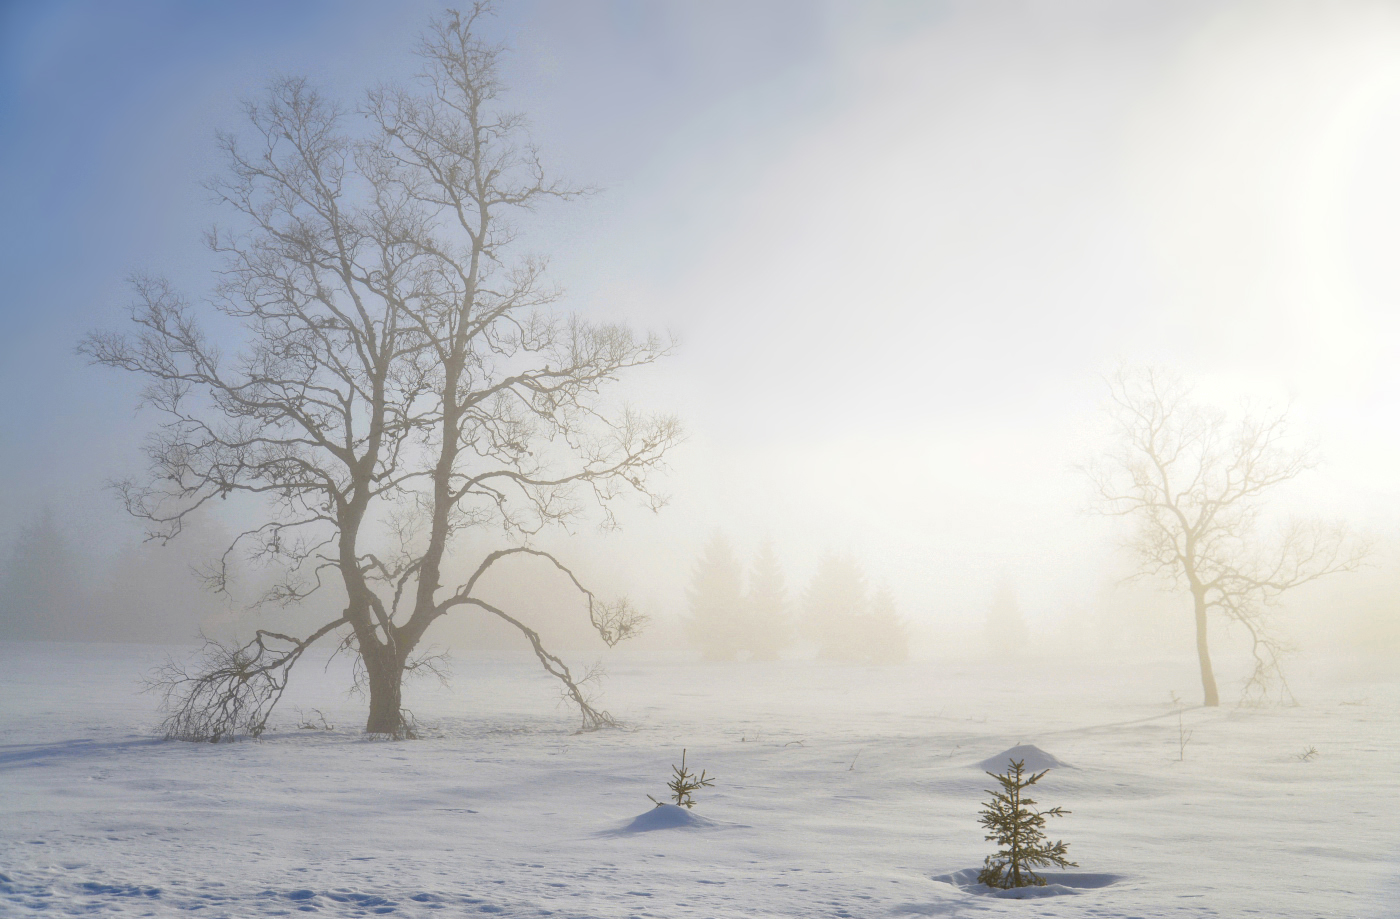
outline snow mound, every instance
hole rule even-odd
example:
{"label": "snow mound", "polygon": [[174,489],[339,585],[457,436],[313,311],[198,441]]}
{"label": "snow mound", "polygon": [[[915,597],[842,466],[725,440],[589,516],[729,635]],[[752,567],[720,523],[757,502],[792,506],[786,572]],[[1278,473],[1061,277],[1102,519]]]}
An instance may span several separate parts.
{"label": "snow mound", "polygon": [[1048,881],[1045,886],[1035,886],[1006,889],[993,888],[976,881],[980,870],[973,868],[933,877],[933,881],[949,884],[969,893],[1005,899],[1029,899],[1078,894],[1086,890],[1103,888],[1122,880],[1122,876],[1109,873],[1063,872],[1037,872]]}
{"label": "snow mound", "polygon": [[695,814],[689,809],[673,804],[662,804],[638,816],[627,825],[615,832],[619,834],[629,834],[676,828],[708,828],[718,826],[715,822]]}
{"label": "snow mound", "polygon": [[1024,766],[1027,771],[1037,772],[1053,768],[1073,768],[1060,761],[1055,756],[1029,744],[1021,744],[1013,747],[978,763],[978,767],[988,772],[1005,773],[1010,762],[1024,760]]}

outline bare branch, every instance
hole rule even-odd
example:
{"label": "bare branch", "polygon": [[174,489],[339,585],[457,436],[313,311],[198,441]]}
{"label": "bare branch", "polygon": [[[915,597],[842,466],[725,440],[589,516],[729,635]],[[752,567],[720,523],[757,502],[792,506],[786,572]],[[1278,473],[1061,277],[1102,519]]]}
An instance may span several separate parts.
{"label": "bare branch", "polygon": [[572,570],[548,552],[528,547],[517,547],[490,553],[481,563],[465,584],[451,597],[441,603],[438,608],[439,614],[445,613],[456,605],[472,602],[471,595],[479,579],[497,562],[504,558],[522,554],[545,559],[566,575],[578,591],[585,597],[591,624],[609,647],[638,634],[649,620],[646,616],[633,608],[626,597],[610,602],[602,601],[590,590],[584,586]]}
{"label": "bare branch", "polygon": [[545,649],[538,633],[521,622],[498,608],[479,599],[468,597],[461,602],[478,607],[495,615],[519,629],[529,640],[536,655],[548,673],[558,679],[563,685],[566,696],[578,707],[581,717],[580,732],[590,732],[601,728],[617,726],[617,722],[608,712],[595,709],[583,689],[589,679],[597,673],[593,669],[581,680],[575,680],[566,664],[558,657]]}
{"label": "bare branch", "polygon": [[[503,106],[502,49],[479,35],[489,2],[430,20],[418,49],[421,71],[410,85],[377,87],[353,108],[327,98],[302,76],[273,79],[262,96],[245,104],[243,130],[218,135],[225,171],[208,186],[232,222],[209,231],[207,243],[224,260],[210,301],[196,304],[163,279],[137,276],[127,333],[92,333],[79,348],[91,361],[143,377],[143,404],[159,417],[146,449],[147,474],[116,486],[127,508],[160,541],[178,537],[187,520],[233,497],[255,521],[205,573],[211,587],[225,587],[236,554],[280,571],[263,602],[299,604],[336,578],[346,594],[342,648],[355,653],[371,695],[367,731],[393,733],[402,729],[400,687],[404,674],[433,667],[414,652],[427,627],[455,603],[478,602],[470,593],[443,593],[443,566],[464,533],[490,526],[514,546],[549,527],[571,528],[586,517],[613,528],[618,501],[632,496],[654,511],[667,501],[653,483],[682,432],[674,417],[641,413],[609,394],[619,379],[668,355],[675,343],[621,326],[551,312],[561,293],[545,280],[545,259],[513,253],[519,221],[539,205],[589,193],[551,176],[530,138],[525,118]],[[301,646],[282,647],[261,632],[246,646],[208,648],[205,672],[170,671],[177,733],[218,735],[262,725]],[[625,601],[602,603],[556,559],[536,550],[512,549],[548,557],[585,595],[592,625],[610,646],[635,632],[644,618]]]}
{"label": "bare branch", "polygon": [[259,629],[253,640],[241,646],[207,640],[195,669],[170,659],[146,687],[160,694],[168,715],[161,727],[166,739],[215,742],[234,739],[239,732],[255,737],[264,731],[268,719],[285,690],[290,672],[308,646],[348,622],[343,618],[327,624],[303,640]]}

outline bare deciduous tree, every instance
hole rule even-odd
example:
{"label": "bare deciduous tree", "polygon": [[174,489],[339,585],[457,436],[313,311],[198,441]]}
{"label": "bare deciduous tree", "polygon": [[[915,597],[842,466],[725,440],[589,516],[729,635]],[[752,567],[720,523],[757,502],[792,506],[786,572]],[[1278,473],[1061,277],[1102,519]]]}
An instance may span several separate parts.
{"label": "bare deciduous tree", "polygon": [[[400,701],[404,675],[434,665],[418,649],[430,624],[459,607],[476,607],[518,628],[592,728],[611,720],[590,705],[577,678],[528,625],[479,597],[478,584],[497,560],[520,553],[535,557],[573,581],[596,630],[610,646],[634,633],[642,619],[625,601],[602,602],[556,558],[529,543],[540,530],[579,521],[593,507],[610,527],[614,500],[631,491],[656,510],[664,502],[648,481],[681,433],[673,417],[647,417],[604,397],[608,383],[667,354],[670,342],[548,311],[558,293],[543,284],[541,260],[510,255],[516,218],[548,200],[571,199],[581,192],[547,178],[522,117],[501,107],[500,48],[482,40],[477,31],[489,3],[431,21],[418,49],[423,74],[411,88],[377,88],[352,112],[330,102],[301,78],[278,79],[261,102],[247,104],[248,130],[219,137],[229,168],[210,188],[237,217],[235,231],[214,230],[208,244],[226,260],[209,311],[194,306],[162,279],[137,278],[133,334],[93,333],[80,347],[93,361],[146,377],[145,402],[164,417],[148,448],[150,475],[119,486],[128,508],[162,541],[177,536],[190,515],[229,496],[248,500],[264,522],[241,534],[207,573],[210,586],[221,589],[240,550],[285,572],[264,600],[292,605],[338,582],[346,594],[343,614],[302,638],[262,630],[243,647],[214,647],[195,670],[168,672],[171,734],[211,739],[262,729],[293,665],[313,642],[331,637],[356,654],[370,697],[366,731],[402,735],[409,729]],[[444,583],[455,537],[490,525],[508,540],[460,583]],[[240,331],[231,355],[201,323],[212,314]]]}
{"label": "bare deciduous tree", "polygon": [[1217,410],[1192,402],[1189,388],[1171,373],[1151,368],[1140,372],[1120,370],[1110,382],[1110,409],[1119,442],[1098,464],[1088,468],[1103,513],[1133,518],[1139,527],[1127,544],[1141,562],[1140,575],[1159,576],[1189,591],[1193,601],[1197,646],[1205,706],[1220,704],[1208,643],[1208,626],[1212,612],[1244,627],[1252,641],[1254,669],[1246,687],[1246,698],[1261,697],[1273,686],[1288,694],[1279,661],[1287,647],[1272,627],[1268,611],[1287,590],[1337,572],[1355,570],[1365,558],[1367,545],[1351,536],[1344,525],[1291,519],[1270,541],[1257,533],[1263,500],[1272,490],[1317,465],[1311,450],[1290,448],[1286,443],[1287,415],[1248,416],[1233,422]]}

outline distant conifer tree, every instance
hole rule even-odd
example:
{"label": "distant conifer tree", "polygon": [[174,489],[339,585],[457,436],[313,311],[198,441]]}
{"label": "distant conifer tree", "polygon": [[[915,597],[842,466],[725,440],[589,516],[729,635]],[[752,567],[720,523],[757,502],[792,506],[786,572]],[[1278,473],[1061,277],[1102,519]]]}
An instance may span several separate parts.
{"label": "distant conifer tree", "polygon": [[987,772],[1001,784],[1001,791],[987,790],[994,797],[982,809],[981,823],[989,831],[985,838],[998,844],[998,852],[986,858],[983,869],[978,876],[978,881],[994,888],[1007,889],[1028,886],[1044,886],[1046,881],[1031,869],[1038,867],[1078,867],[1064,857],[1068,846],[1060,840],[1050,844],[1043,833],[1045,818],[1070,813],[1058,807],[1044,811],[1034,810],[1035,801],[1023,795],[1023,790],[1037,783],[1049,770],[1024,776],[1024,760],[1012,760],[1006,774]]}
{"label": "distant conifer tree", "polygon": [[741,637],[745,604],[742,567],[726,537],[718,531],[710,540],[694,569],[689,594],[691,616],[685,623],[688,638],[699,649],[706,660],[733,660],[743,645]]}
{"label": "distant conifer tree", "polygon": [[821,558],[803,598],[805,633],[818,643],[819,657],[835,660],[878,664],[903,662],[908,656],[908,635],[904,622],[897,614],[892,593],[883,585],[871,598],[863,568],[853,556],[828,553]]}
{"label": "distant conifer tree", "polygon": [[897,613],[894,597],[888,586],[882,584],[873,597],[863,627],[866,643],[866,658],[869,663],[884,664],[905,662],[908,658],[908,632],[905,622]]}
{"label": "distant conifer tree", "polygon": [[746,606],[746,627],[744,631],[744,641],[755,660],[776,660],[780,651],[791,642],[792,632],[785,581],[772,541],[764,541],[751,569]]}
{"label": "distant conifer tree", "polygon": [[828,553],[822,557],[803,597],[804,617],[804,631],[818,644],[818,654],[821,658],[844,661],[859,661],[863,659],[865,642],[861,627],[868,608],[868,593],[865,576],[860,563],[850,555]]}
{"label": "distant conifer tree", "polygon": [[91,616],[82,588],[78,586],[85,580],[74,575],[83,567],[60,523],[46,504],[31,522],[20,529],[9,557],[0,568],[0,638],[62,640],[91,639]]}
{"label": "distant conifer tree", "polygon": [[1009,652],[1016,653],[1024,651],[1029,641],[1027,625],[1018,605],[1017,594],[1011,583],[1004,581],[997,586],[992,604],[988,609],[985,624],[986,647],[993,655],[1004,656]]}

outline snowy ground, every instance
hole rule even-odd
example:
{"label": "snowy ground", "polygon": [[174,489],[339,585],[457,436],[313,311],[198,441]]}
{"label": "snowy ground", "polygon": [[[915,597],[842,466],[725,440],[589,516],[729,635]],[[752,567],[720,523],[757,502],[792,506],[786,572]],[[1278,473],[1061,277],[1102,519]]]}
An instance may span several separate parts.
{"label": "snowy ground", "polygon": [[[1400,917],[1400,680],[1299,684],[1299,708],[1185,712],[1185,761],[1168,692],[1195,695],[1189,666],[1041,666],[1026,688],[977,667],[922,664],[880,669],[787,663],[763,665],[617,664],[606,685],[605,703],[629,728],[575,737],[572,717],[525,655],[457,657],[453,687],[417,686],[409,700],[427,736],[411,743],[374,742],[359,735],[364,704],[344,697],[341,672],[303,665],[302,681],[263,740],[213,746],[152,741],[153,699],[136,693],[136,682],[164,651],[120,646],[0,643],[0,915],[255,916],[296,914],[430,916],[833,916]],[[1097,887],[1025,902],[987,897],[950,883],[988,854],[976,815],[990,783],[975,764],[1018,743],[1032,743],[1066,763],[1044,779],[1038,801],[1074,811],[1052,827]],[[706,824],[622,833],[659,796],[682,747],[719,782],[697,796]],[[322,709],[334,731],[297,729],[297,710]]]}

